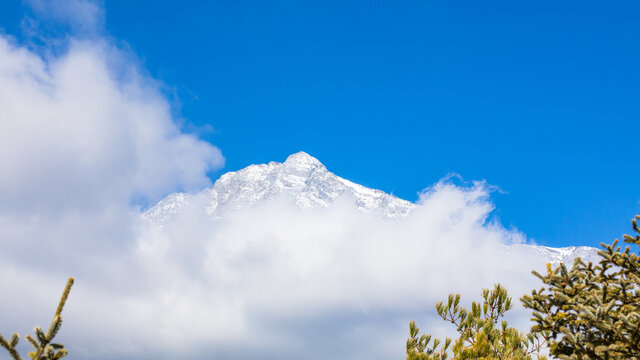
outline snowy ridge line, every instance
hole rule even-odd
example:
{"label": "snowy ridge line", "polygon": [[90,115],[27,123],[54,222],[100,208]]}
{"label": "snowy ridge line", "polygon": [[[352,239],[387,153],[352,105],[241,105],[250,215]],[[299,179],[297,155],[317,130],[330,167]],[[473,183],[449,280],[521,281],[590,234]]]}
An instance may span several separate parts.
{"label": "snowy ridge line", "polygon": [[[213,187],[196,194],[178,193],[170,194],[143,214],[144,220],[149,223],[160,225],[181,212],[189,203],[200,203],[208,215],[221,218],[227,210],[249,207],[283,194],[290,194],[299,208],[327,207],[344,194],[349,194],[355,201],[354,206],[362,211],[379,213],[385,218],[391,219],[405,216],[417,205],[381,191],[363,186],[342,178],[330,172],[320,161],[304,152],[299,152],[289,156],[284,163],[272,162],[265,164],[251,165],[241,170],[224,174],[215,183]],[[524,244],[511,246],[520,248],[536,256],[541,256],[553,264],[564,263],[570,267],[576,257],[580,257],[586,262],[598,262],[597,248],[581,246],[575,247],[556,248]]]}
{"label": "snowy ridge line", "polygon": [[[291,194],[295,199],[296,205],[301,208],[326,207],[330,205],[339,197],[346,193],[352,195],[355,200],[355,206],[361,210],[371,212],[381,212],[386,218],[394,218],[406,215],[415,205],[410,202],[378,190],[368,188],[337,176],[328,171],[326,167],[315,158],[303,152],[299,152],[288,157],[284,163],[271,162],[267,164],[251,165],[241,170],[224,174],[217,180],[212,188],[203,190],[198,196],[203,198],[207,214],[220,217],[226,210],[254,205],[273,198],[281,194]],[[195,200],[193,195],[182,193],[176,193],[168,196],[144,213],[144,218],[151,223],[163,223],[171,216],[180,212],[187,204]]]}

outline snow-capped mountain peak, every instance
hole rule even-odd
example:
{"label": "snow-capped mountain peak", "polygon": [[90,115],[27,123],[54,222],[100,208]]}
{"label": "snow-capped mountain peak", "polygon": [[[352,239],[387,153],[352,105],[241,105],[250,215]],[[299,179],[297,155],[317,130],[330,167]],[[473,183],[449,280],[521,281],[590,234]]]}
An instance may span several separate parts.
{"label": "snow-capped mountain peak", "polygon": [[293,169],[300,170],[312,170],[317,168],[321,168],[326,170],[326,168],[319,160],[303,151],[289,155],[283,164],[284,165]]}
{"label": "snow-capped mountain peak", "polygon": [[213,187],[195,195],[185,194],[171,194],[147,211],[144,216],[149,222],[162,223],[174,214],[178,213],[197,196],[204,204],[206,212],[212,216],[220,216],[228,210],[249,206],[281,196],[290,196],[298,207],[303,208],[330,206],[337,198],[347,195],[352,197],[358,209],[371,212],[379,212],[384,216],[390,218],[406,215],[415,205],[382,191],[368,188],[339,177],[331,172],[317,159],[304,152],[299,152],[289,156],[283,163],[273,162],[266,164],[251,165],[243,169],[222,175],[215,183]]}
{"label": "snow-capped mountain peak", "polygon": [[[213,187],[196,194],[176,193],[168,196],[146,212],[143,216],[147,222],[154,224],[162,224],[172,217],[182,212],[188,204],[193,204],[209,215],[216,218],[224,216],[225,212],[253,206],[260,203],[281,197],[291,200],[298,208],[329,207],[341,196],[347,196],[358,210],[377,213],[386,218],[398,218],[409,214],[417,205],[381,191],[365,187],[340,177],[332,173],[317,159],[304,152],[299,152],[289,156],[283,163],[273,162],[266,164],[251,165],[243,169],[222,175],[215,183]],[[554,264],[562,262],[570,267],[574,258],[579,256],[586,261],[598,261],[598,256],[594,247],[579,247],[555,248],[531,245],[514,245],[534,256],[538,256]]]}
{"label": "snow-capped mountain peak", "polygon": [[546,259],[552,264],[556,265],[563,262],[570,269],[575,258],[580,257],[584,263],[592,262],[596,264],[600,261],[600,257],[597,253],[597,249],[592,247],[582,246],[573,246],[561,248],[557,248],[535,245],[516,245],[530,251],[529,252],[533,255],[538,255]]}

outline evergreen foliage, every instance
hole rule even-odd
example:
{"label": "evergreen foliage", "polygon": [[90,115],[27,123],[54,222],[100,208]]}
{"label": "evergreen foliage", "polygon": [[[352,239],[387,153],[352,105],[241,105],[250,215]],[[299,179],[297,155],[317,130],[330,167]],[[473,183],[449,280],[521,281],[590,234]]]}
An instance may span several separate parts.
{"label": "evergreen foliage", "polygon": [[[24,337],[34,346],[35,350],[28,353],[29,357],[33,360],[55,360],[60,359],[69,354],[62,344],[52,343],[62,324],[62,320],[61,313],[65,304],[74,281],[74,278],[69,278],[60,300],[52,321],[46,333],[38,326],[34,327],[35,338],[28,334]],[[0,333],[0,345],[8,351],[13,360],[22,360],[16,349],[19,339],[19,333],[14,333],[8,342]]]}
{"label": "evergreen foliage", "polygon": [[[630,251],[629,245],[622,252],[617,239],[611,245],[601,244],[604,250],[597,251],[601,258],[599,265],[587,264],[577,258],[569,271],[563,263],[554,269],[547,263],[547,276],[533,272],[547,286],[522,298],[524,306],[533,310],[533,320],[536,324],[532,328],[533,333],[547,333],[551,354],[561,359],[572,360],[640,360],[640,257]],[[640,235],[634,236],[624,235],[624,242],[640,246]],[[637,222],[640,216],[636,216],[632,221],[633,229],[640,234]]]}
{"label": "evergreen foliage", "polygon": [[453,344],[450,353],[449,348],[453,339],[446,338],[442,347],[440,339],[434,339],[430,346],[432,336],[425,334],[418,336],[419,330],[414,321],[409,323],[410,336],[406,343],[407,360],[446,360],[452,352],[452,360],[480,359],[491,360],[531,360],[534,353],[539,360],[547,358],[539,352],[544,344],[537,335],[520,333],[516,328],[509,328],[507,322],[502,320],[498,328],[498,321],[511,307],[511,299],[503,287],[496,283],[493,290],[484,289],[482,293],[483,302],[479,303],[472,302],[471,312],[460,306],[460,294],[449,295],[446,307],[442,302],[436,303],[436,311],[443,320],[450,322],[456,327],[460,336]]}

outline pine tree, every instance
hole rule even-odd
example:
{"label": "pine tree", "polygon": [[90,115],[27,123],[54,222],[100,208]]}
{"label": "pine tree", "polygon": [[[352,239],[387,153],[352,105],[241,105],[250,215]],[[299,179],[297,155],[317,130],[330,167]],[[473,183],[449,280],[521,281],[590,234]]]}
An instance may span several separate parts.
{"label": "pine tree", "polygon": [[471,312],[460,306],[460,294],[449,295],[446,307],[442,302],[436,304],[436,311],[443,320],[450,322],[456,327],[460,336],[453,344],[450,353],[449,348],[453,340],[447,337],[442,347],[440,339],[435,339],[430,346],[432,336],[425,334],[418,336],[419,330],[414,321],[409,322],[410,336],[406,343],[407,355],[407,360],[446,360],[452,352],[452,360],[480,359],[489,360],[531,360],[534,353],[541,360],[547,358],[539,353],[544,343],[539,340],[538,336],[531,334],[524,334],[513,328],[509,328],[506,321],[501,321],[500,328],[496,327],[500,318],[511,308],[511,299],[504,288],[497,283],[493,290],[484,289],[482,293],[482,303],[472,302]]}
{"label": "pine tree", "polygon": [[[622,252],[617,239],[611,245],[601,244],[604,249],[597,251],[601,258],[598,265],[586,264],[580,259],[575,260],[570,271],[563,263],[554,269],[547,263],[547,276],[533,272],[547,287],[531,293],[521,299],[525,307],[532,309],[535,324],[532,328],[533,333],[545,333],[550,345],[551,354],[561,359],[582,360],[640,360],[640,257],[630,251],[629,245]],[[640,246],[640,235],[634,236],[624,235],[624,242]],[[636,216],[632,221],[634,231],[640,234],[637,223],[640,216]]]}
{"label": "pine tree", "polygon": [[[35,338],[28,334],[25,337],[32,345],[36,350],[29,352],[29,357],[33,360],[55,360],[60,359],[69,353],[62,344],[52,342],[59,330],[62,324],[62,318],[61,313],[65,304],[74,281],[74,278],[69,278],[60,300],[52,321],[46,333],[38,326],[34,327]],[[0,345],[8,351],[13,360],[22,360],[16,349],[19,339],[19,333],[14,333],[8,342],[0,333]]]}

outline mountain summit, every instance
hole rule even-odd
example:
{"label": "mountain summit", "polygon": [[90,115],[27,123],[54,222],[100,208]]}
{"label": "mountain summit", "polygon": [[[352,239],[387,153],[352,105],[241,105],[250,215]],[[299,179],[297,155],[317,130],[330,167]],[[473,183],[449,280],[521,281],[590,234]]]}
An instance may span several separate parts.
{"label": "mountain summit", "polygon": [[[205,209],[209,215],[220,216],[227,210],[250,206],[285,194],[291,196],[299,208],[326,207],[342,196],[351,196],[354,202],[354,206],[361,210],[371,212],[379,212],[388,219],[405,215],[416,205],[379,190],[371,189],[344,179],[332,173],[317,159],[304,152],[299,152],[289,156],[284,163],[272,162],[265,164],[251,165],[241,170],[224,174],[217,180],[212,188],[204,190],[199,196],[203,197]],[[177,193],[168,196],[146,212],[143,216],[149,221],[155,223],[163,223],[168,217],[181,211],[187,203],[193,200],[193,195]]]}
{"label": "mountain summit", "polygon": [[326,167],[318,160],[315,157],[311,156],[305,152],[301,151],[301,152],[296,153],[289,156],[287,158],[283,164],[290,167],[299,169],[306,168],[316,168],[320,167],[326,169]]}
{"label": "mountain summit", "polygon": [[[282,196],[288,196],[298,208],[327,207],[341,197],[346,196],[358,210],[378,213],[385,218],[391,219],[406,216],[417,205],[379,190],[371,189],[342,178],[332,173],[317,159],[304,152],[299,152],[289,156],[283,163],[273,162],[266,164],[251,165],[241,170],[224,174],[215,183],[213,187],[196,194],[176,193],[168,196],[144,213],[143,217],[148,223],[160,225],[179,213],[190,203],[196,204],[213,217],[222,217],[226,211],[252,206]],[[540,256],[555,264],[562,262],[570,265],[575,257],[580,256],[586,261],[597,261],[598,257],[595,248],[579,247],[555,248],[531,245],[514,245],[513,249],[520,248],[534,256]]]}

